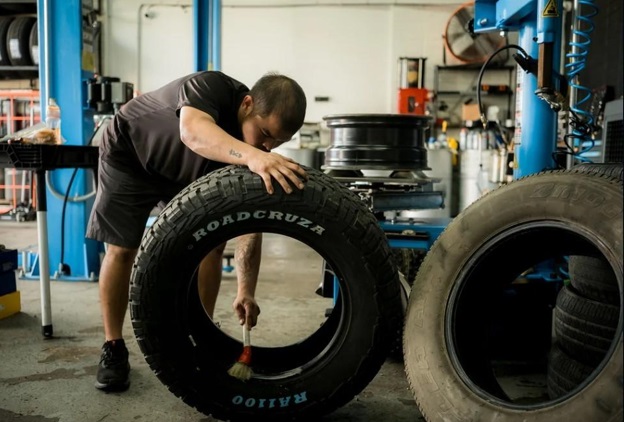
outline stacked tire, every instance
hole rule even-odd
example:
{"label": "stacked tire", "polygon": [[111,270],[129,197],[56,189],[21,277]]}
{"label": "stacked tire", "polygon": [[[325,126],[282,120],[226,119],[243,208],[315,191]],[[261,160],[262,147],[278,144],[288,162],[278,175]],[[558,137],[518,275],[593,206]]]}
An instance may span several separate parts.
{"label": "stacked tire", "polygon": [[[408,381],[418,406],[427,421],[471,422],[492,421],[509,422],[596,421],[621,421],[624,411],[622,372],[623,364],[622,305],[623,277],[623,209],[622,168],[620,164],[560,171],[549,171],[519,179],[487,194],[458,215],[441,234],[425,257],[412,287],[404,327],[404,359]],[[522,357],[517,368],[497,365],[492,352],[496,346],[491,329],[499,320],[499,314],[492,305],[523,271],[547,259],[557,260],[562,257],[572,257],[571,283],[558,293],[552,306],[556,311],[556,340],[547,337],[543,353],[538,360]],[[543,377],[552,399],[543,391],[531,396],[510,386],[510,375],[532,375],[531,384],[541,387]],[[588,260],[600,267],[588,268]]]}
{"label": "stacked tire", "polygon": [[10,66],[11,64],[8,51],[8,44],[6,43],[9,27],[13,21],[13,17],[7,16],[0,16],[0,66]]}
{"label": "stacked tire", "polygon": [[565,395],[580,386],[599,365],[607,355],[612,346],[618,327],[620,311],[619,291],[615,274],[605,259],[587,256],[576,255],[570,257],[569,263],[570,277],[570,285],[564,287],[559,293],[554,314],[554,322],[556,342],[550,354],[547,378],[547,385],[549,396],[554,399]]}
{"label": "stacked tire", "polygon": [[[569,258],[569,269],[570,283],[563,288],[558,295],[554,315],[554,324],[555,340],[549,356],[547,379],[547,387],[550,398],[557,399],[582,386],[594,371],[599,368],[613,347],[620,319],[621,296],[616,274],[607,260],[602,256],[574,255]],[[619,164],[588,164],[578,165],[575,169],[584,173],[623,179],[623,166]]]}
{"label": "stacked tire", "polygon": [[[2,16],[0,19],[0,67],[4,66],[8,67],[15,66],[37,66],[39,61],[38,50],[37,18],[30,16]],[[14,70],[6,68],[0,72],[1,77],[13,79],[22,78],[31,78],[37,76],[37,70]]]}

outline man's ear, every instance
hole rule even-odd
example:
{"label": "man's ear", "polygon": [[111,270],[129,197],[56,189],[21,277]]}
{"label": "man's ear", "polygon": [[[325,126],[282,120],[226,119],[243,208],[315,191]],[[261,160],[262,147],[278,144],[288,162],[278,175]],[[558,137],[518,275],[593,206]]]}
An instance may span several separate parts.
{"label": "man's ear", "polygon": [[244,112],[244,115],[247,116],[253,111],[253,105],[254,107],[253,98],[249,95],[245,95],[245,96],[242,101],[241,106]]}

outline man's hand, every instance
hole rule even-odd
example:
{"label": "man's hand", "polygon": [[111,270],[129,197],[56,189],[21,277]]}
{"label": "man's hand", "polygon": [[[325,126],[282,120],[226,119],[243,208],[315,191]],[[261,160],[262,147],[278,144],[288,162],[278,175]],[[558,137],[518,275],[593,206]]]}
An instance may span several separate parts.
{"label": "man's hand", "polygon": [[259,150],[248,160],[247,164],[249,169],[260,176],[264,182],[268,193],[273,195],[274,191],[272,184],[272,179],[274,179],[279,183],[286,193],[292,193],[293,185],[299,189],[303,189],[304,185],[303,181],[308,180],[308,176],[304,169],[292,159],[283,156],[276,153],[271,153]]}
{"label": "man's hand", "polygon": [[260,309],[254,298],[250,296],[238,295],[234,301],[232,306],[238,317],[240,325],[246,324],[249,329],[250,329],[256,325],[258,316],[260,313]]}

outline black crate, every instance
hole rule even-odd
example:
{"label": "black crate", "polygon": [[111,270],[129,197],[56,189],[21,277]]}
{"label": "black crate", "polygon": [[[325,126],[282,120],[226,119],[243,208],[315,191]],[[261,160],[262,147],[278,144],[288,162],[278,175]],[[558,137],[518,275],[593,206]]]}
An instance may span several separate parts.
{"label": "black crate", "polygon": [[[17,259],[17,250],[11,249],[0,249],[0,270],[0,274],[10,272],[12,272],[17,269],[18,260]],[[0,244],[0,248],[3,246]]]}

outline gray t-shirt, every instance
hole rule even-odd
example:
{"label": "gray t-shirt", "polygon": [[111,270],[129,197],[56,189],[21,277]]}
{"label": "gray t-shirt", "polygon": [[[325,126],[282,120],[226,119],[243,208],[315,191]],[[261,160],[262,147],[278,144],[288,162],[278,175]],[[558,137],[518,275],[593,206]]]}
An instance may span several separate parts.
{"label": "gray t-shirt", "polygon": [[212,71],[206,71],[192,74],[173,81],[154,91],[140,95],[122,106],[107,129],[100,146],[102,159],[117,168],[146,171],[150,176],[184,186],[189,184],[201,176],[226,164],[208,160],[192,151],[180,140],[179,113],[182,106],[191,106],[209,114],[221,128],[236,139],[242,140],[241,128],[237,118],[238,111],[244,97],[250,91],[245,85],[220,72]]}

